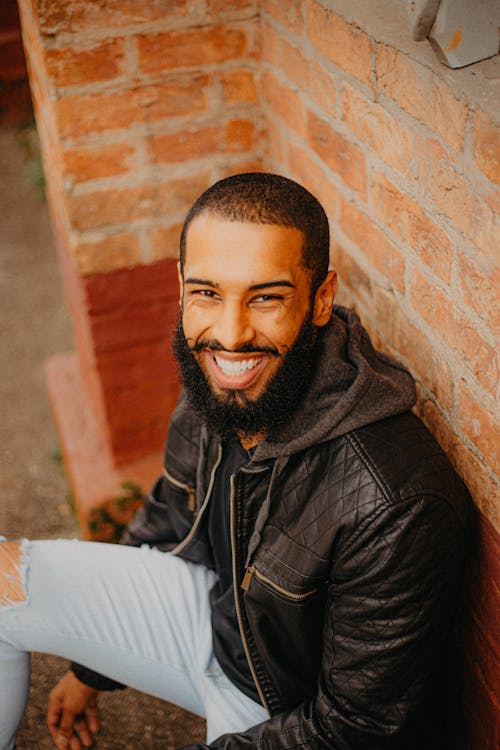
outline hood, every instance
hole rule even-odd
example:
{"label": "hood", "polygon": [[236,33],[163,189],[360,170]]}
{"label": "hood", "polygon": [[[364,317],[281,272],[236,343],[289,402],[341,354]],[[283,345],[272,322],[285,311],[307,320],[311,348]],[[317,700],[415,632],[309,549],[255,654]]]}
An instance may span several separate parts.
{"label": "hood", "polygon": [[415,404],[416,396],[413,378],[403,366],[389,356],[375,350],[356,312],[335,305],[331,321],[323,328],[319,329],[316,362],[310,386],[295,412],[272,439],[266,439],[256,447],[253,460],[260,460],[293,454],[384,418],[404,412]]}

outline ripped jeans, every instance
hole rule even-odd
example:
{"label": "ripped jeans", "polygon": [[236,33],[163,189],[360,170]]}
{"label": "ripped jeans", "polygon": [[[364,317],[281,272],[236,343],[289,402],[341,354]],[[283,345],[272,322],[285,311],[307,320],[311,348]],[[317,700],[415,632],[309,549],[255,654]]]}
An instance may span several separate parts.
{"label": "ripped jeans", "polygon": [[207,719],[207,742],[225,733],[242,731],[268,718],[267,710],[240,692],[224,675],[213,654],[210,609],[208,593],[216,579],[216,573],[158,550],[70,540],[7,542],[0,537],[0,750],[13,750],[16,730],[27,702],[29,686],[29,655],[31,651],[45,652],[70,659],[132,687],[181,706]]}

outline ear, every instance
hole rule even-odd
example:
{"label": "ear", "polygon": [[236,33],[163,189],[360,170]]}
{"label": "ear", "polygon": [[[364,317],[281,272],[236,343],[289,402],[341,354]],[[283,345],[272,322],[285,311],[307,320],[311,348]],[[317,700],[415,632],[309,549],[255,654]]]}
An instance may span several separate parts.
{"label": "ear", "polygon": [[183,295],[184,289],[184,285],[182,272],[180,264],[180,260],[177,263],[177,271],[179,286],[179,306],[182,307]]}
{"label": "ear", "polygon": [[337,274],[335,270],[330,270],[315,294],[313,316],[313,324],[320,327],[326,325],[331,317],[334,301],[338,286]]}

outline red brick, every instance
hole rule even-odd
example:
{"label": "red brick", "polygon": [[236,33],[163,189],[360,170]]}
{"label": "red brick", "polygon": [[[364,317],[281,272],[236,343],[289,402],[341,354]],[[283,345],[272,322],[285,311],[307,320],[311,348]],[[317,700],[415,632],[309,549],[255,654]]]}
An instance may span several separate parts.
{"label": "red brick", "polygon": [[415,157],[411,130],[392,115],[378,103],[366,98],[351,86],[344,82],[342,88],[342,120],[357,137],[372,148],[386,163],[400,171],[407,172],[410,163]]}
{"label": "red brick", "polygon": [[256,0],[207,0],[207,12],[210,17],[221,14],[225,16],[229,14],[234,17],[245,17],[252,13],[257,14],[257,5]]}
{"label": "red brick", "polygon": [[254,148],[257,142],[257,135],[255,126],[251,120],[236,119],[230,121],[223,126],[216,126],[190,131],[185,131],[159,136],[155,136],[150,139],[150,146],[152,158],[155,163],[174,163],[203,157],[220,151],[222,155],[226,152],[233,153]]}
{"label": "red brick", "polygon": [[150,260],[155,261],[162,260],[168,258],[173,258],[177,259],[179,255],[179,246],[180,236],[182,228],[182,224],[177,223],[167,227],[159,227],[149,232],[150,254]]}
{"label": "red brick", "polygon": [[306,59],[300,50],[288,43],[285,39],[281,39],[281,68],[290,81],[300,88],[303,93],[309,96],[328,114],[335,116],[336,112],[335,83],[333,75],[316,61]]}
{"label": "red brick", "polygon": [[262,159],[258,157],[240,161],[235,161],[232,159],[225,162],[222,158],[222,175],[227,176],[243,173],[268,171],[263,166]]}
{"label": "red brick", "polygon": [[85,312],[93,316],[111,312],[119,308],[129,308],[131,298],[136,305],[151,304],[153,300],[163,299],[173,301],[178,300],[178,287],[176,265],[176,260],[169,259],[132,268],[125,268],[78,278],[78,285],[83,296]]}
{"label": "red brick", "polygon": [[48,74],[56,86],[64,86],[99,82],[111,80],[123,73],[123,39],[115,39],[88,49],[77,49],[71,48],[51,49],[46,52],[46,59]]}
{"label": "red brick", "polygon": [[261,25],[261,37],[260,41],[261,49],[261,60],[279,69],[281,68],[281,53],[282,39],[268,23],[262,22]]}
{"label": "red brick", "polygon": [[443,212],[456,224],[457,228],[465,234],[471,236],[474,229],[474,218],[471,210],[476,199],[471,193],[465,178],[460,174],[446,160],[442,159],[436,162],[429,161],[422,165],[420,173],[420,181],[424,192],[431,198],[437,209]]}
{"label": "red brick", "polygon": [[64,32],[79,32],[92,29],[98,29],[118,27],[150,22],[157,20],[164,21],[166,17],[174,19],[178,17],[185,17],[189,12],[189,7],[185,0],[160,0],[160,2],[151,2],[151,0],[108,0],[98,3],[79,0],[39,0],[37,4],[39,28],[42,34],[52,35]]}
{"label": "red brick", "polygon": [[372,209],[375,215],[394,232],[401,237],[440,278],[449,284],[451,277],[451,267],[453,256],[453,249],[450,241],[446,234],[429,218],[418,204],[400,191],[382,175],[374,174],[371,184]]}
{"label": "red brick", "polygon": [[61,138],[70,138],[110,129],[127,128],[133,124],[200,113],[206,108],[206,96],[205,91],[208,81],[206,76],[180,77],[167,83],[128,90],[119,93],[101,94],[92,94],[64,97],[56,102],[56,114]]}
{"label": "red brick", "polygon": [[369,274],[356,261],[342,245],[335,236],[331,241],[331,252],[332,264],[339,275],[339,293],[342,294],[345,287],[352,291],[355,310],[360,306],[365,309],[369,309],[373,304],[374,297],[373,292],[372,280]]}
{"label": "red brick", "polygon": [[308,133],[310,145],[327,166],[339,175],[345,184],[365,197],[366,193],[366,166],[364,156],[360,149],[335,130],[324,120],[309,111],[308,118]]}
{"label": "red brick", "polygon": [[150,34],[137,37],[137,43],[139,59],[139,70],[144,73],[155,73],[180,67],[191,66],[202,66],[241,58],[247,54],[248,50],[247,38],[243,30],[222,26],[215,26],[210,28],[197,28],[184,31],[174,31],[151,35]]}
{"label": "red brick", "polygon": [[223,132],[223,142],[224,150],[230,153],[233,153],[247,150],[251,150],[257,146],[258,142],[257,130],[253,122],[245,119],[235,119],[226,123]]}
{"label": "red brick", "polygon": [[111,235],[102,240],[96,242],[78,241],[72,251],[80,274],[90,274],[133,266],[141,263],[141,255],[139,246],[136,236],[130,233],[123,232],[118,234]]}
{"label": "red brick", "polygon": [[461,253],[458,258],[458,266],[460,282],[465,302],[482,318],[488,322],[493,333],[500,331],[500,269],[493,264],[482,264],[481,259],[477,257],[471,260]]}
{"label": "red brick", "polygon": [[474,160],[479,169],[481,169],[488,178],[497,184],[500,184],[500,130],[489,118],[486,114],[480,111],[476,111],[474,115],[474,129],[473,146]]}
{"label": "red brick", "polygon": [[286,125],[294,130],[300,135],[304,135],[305,131],[305,122],[303,105],[300,98],[285,85],[283,85],[272,73],[265,71],[261,78],[260,87],[264,100],[272,111],[270,118],[279,117]]}
{"label": "red brick", "polygon": [[120,143],[68,151],[63,152],[64,170],[65,175],[75,183],[80,183],[89,180],[125,174],[131,170],[135,150],[133,146],[127,143]]}
{"label": "red brick", "polygon": [[462,151],[464,143],[465,127],[467,116],[467,106],[455,97],[442,77],[411,58],[406,54],[381,44],[377,52],[376,66],[377,85],[380,92],[393,99],[404,109],[417,119],[423,121],[456,151]]}
{"label": "red brick", "polygon": [[261,10],[278,21],[296,34],[302,34],[304,24],[302,14],[302,3],[298,0],[262,0],[261,4]]}
{"label": "red brick", "polygon": [[495,350],[482,338],[473,325],[465,316],[448,298],[444,291],[435,287],[415,268],[412,275],[411,288],[411,303],[429,325],[433,327],[444,342],[457,353],[457,360],[466,364],[477,378],[478,382],[495,395],[498,378],[498,364]]}
{"label": "red brick", "polygon": [[[267,136],[265,142],[265,147],[266,151],[265,158],[266,163],[273,164],[284,164],[285,156],[285,134],[284,130],[277,121],[273,121],[272,118],[268,118],[266,125],[266,130]],[[273,165],[274,170],[278,169],[274,166]]]}
{"label": "red brick", "polygon": [[500,444],[498,439],[499,425],[492,415],[476,397],[463,380],[459,384],[459,396],[460,418],[462,429],[472,442],[481,452],[489,466],[495,471],[498,467],[500,459]]}
{"label": "red brick", "polygon": [[254,76],[251,70],[242,70],[223,71],[220,78],[223,91],[223,100],[225,105],[230,105],[242,103],[249,104],[257,104],[257,95]]}
{"label": "red brick", "polygon": [[332,182],[325,173],[321,167],[317,165],[312,155],[309,151],[289,143],[287,148],[289,165],[296,179],[316,196],[324,208],[332,224],[336,222],[337,213],[338,193]]}
{"label": "red brick", "polygon": [[454,405],[454,377],[448,362],[444,359],[441,351],[436,350],[426,335],[409,320],[406,313],[394,295],[380,288],[375,293],[378,325],[381,331],[385,342],[388,342],[397,359],[402,359],[418,382],[432,393],[440,407],[450,414],[453,409]]}
{"label": "red brick", "polygon": [[220,127],[211,126],[194,130],[186,130],[169,134],[151,137],[150,142],[151,156],[153,163],[170,163],[183,162],[187,160],[200,158],[217,152],[220,140]]}
{"label": "red brick", "polygon": [[196,177],[175,179],[167,182],[141,185],[134,188],[101,190],[90,193],[69,196],[68,203],[70,218],[74,227],[81,231],[116,224],[124,224],[140,219],[165,215],[169,216],[181,212],[186,213],[196,198],[208,185],[208,178],[205,173]]}
{"label": "red brick", "polygon": [[311,41],[322,54],[341,68],[356,78],[366,83],[370,83],[372,55],[374,48],[372,40],[354,24],[350,24],[341,16],[324,8],[314,0],[308,0],[306,6],[308,35]]}
{"label": "red brick", "polygon": [[366,214],[360,211],[352,204],[340,197],[340,227],[344,234],[352,240],[373,265],[378,272],[386,276],[400,293],[404,294],[405,284],[404,280],[405,266],[404,258],[399,251],[390,241],[373,223]]}
{"label": "red brick", "polygon": [[[166,303],[166,294],[154,300],[144,301],[139,305],[133,303],[133,296],[128,306],[118,308],[90,316],[89,320],[94,346],[94,351],[99,359],[102,352],[128,348],[151,341],[163,341],[178,310],[178,295]],[[116,378],[113,386],[116,387]]]}

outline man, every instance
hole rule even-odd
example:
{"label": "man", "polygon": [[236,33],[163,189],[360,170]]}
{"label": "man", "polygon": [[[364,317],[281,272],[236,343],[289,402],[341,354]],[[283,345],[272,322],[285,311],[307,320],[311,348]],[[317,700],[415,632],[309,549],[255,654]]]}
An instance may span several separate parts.
{"label": "man", "polygon": [[[0,709],[0,750],[11,749],[26,690],[26,651],[50,650],[78,661],[50,695],[48,724],[58,748],[89,746],[98,727],[97,691],[129,684],[207,716],[207,748],[415,748],[445,747],[439,698],[445,689],[446,657],[467,537],[468,494],[435,441],[410,410],[415,400],[413,379],[403,367],[374,349],[354,312],[334,306],[337,278],[329,266],[328,220],[317,200],[298,184],[277,175],[251,173],[224,179],[202,194],[189,213],[182,233],[179,272],[181,313],[174,344],[184,388],[169,428],[164,472],[129,528],[123,542],[139,549],[74,542],[42,542],[25,549],[27,592],[17,585],[9,606],[0,606],[0,678],[22,687],[9,690],[8,708]],[[0,572],[9,563],[0,543]],[[9,552],[22,569],[17,547]]]}

